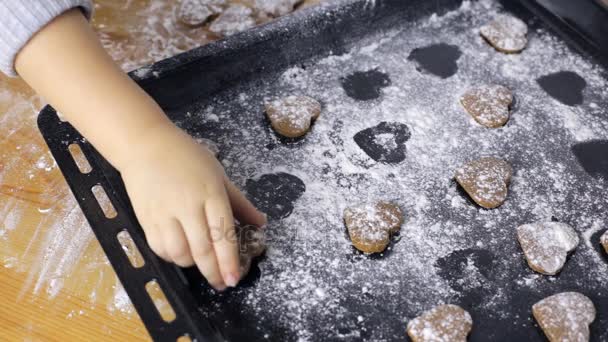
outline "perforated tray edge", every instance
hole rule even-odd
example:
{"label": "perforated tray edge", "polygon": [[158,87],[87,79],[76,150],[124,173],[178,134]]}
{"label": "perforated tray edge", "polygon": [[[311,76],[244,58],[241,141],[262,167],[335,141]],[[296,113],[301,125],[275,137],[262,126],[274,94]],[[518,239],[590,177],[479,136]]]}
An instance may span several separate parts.
{"label": "perforated tray edge", "polygon": [[[41,112],[38,119],[38,126],[70,188],[78,202],[109,260],[152,338],[158,340],[174,341],[185,335],[196,341],[224,341],[221,331],[203,317],[198,308],[186,280],[178,268],[161,260],[148,248],[145,238],[129,203],[119,173],[67,122],[62,122],[53,108],[47,106]],[[249,49],[254,49],[270,40],[274,40],[273,48],[280,50],[283,46],[296,51],[288,56],[282,56],[277,61],[277,67],[293,64],[310,56],[318,54],[318,50],[298,48],[317,41],[318,36],[329,37],[322,42],[329,52],[339,53],[344,44],[335,31],[348,28],[355,38],[364,33],[353,26],[354,15],[365,16],[367,20],[378,20],[368,6],[388,6],[401,0],[360,0],[347,2],[334,6],[307,10],[278,20],[272,23],[154,64],[146,69],[151,70],[145,77],[138,77],[139,73],[131,72],[131,76],[166,109],[179,106],[181,102],[189,101],[194,97],[206,96],[249,75],[262,71],[266,67],[260,58],[255,58],[255,53],[248,55],[249,59],[244,62],[249,68],[236,73],[226,73],[228,68]],[[176,314],[176,319],[169,323],[163,321],[145,290],[146,283],[152,280],[158,282]],[[533,0],[520,0],[526,7],[563,34],[569,43],[585,47],[575,33],[560,25],[559,21]],[[128,231],[145,261],[145,265],[137,270],[132,267],[117,239],[117,234],[124,230]],[[103,187],[118,214],[114,219],[107,219],[90,189],[96,185]],[[80,146],[92,167],[92,173],[81,174],[67,147],[74,143]],[[204,77],[205,85],[195,94],[178,86],[185,78]],[[304,21],[317,30],[306,32],[288,29]],[[451,1],[434,1],[438,9]],[[209,72],[204,76],[200,76],[203,71]],[[589,53],[588,47],[581,49]]]}

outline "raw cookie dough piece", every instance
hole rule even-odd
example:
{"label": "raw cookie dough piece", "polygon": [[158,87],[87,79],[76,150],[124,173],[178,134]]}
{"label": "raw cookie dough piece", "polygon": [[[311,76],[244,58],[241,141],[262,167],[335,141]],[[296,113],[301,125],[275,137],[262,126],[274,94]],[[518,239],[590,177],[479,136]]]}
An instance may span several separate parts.
{"label": "raw cookie dough piece", "polygon": [[286,137],[293,138],[301,137],[307,133],[310,128],[312,121],[317,119],[321,112],[321,104],[315,99],[305,96],[292,96],[287,97],[269,102],[265,104],[266,114],[276,132]]}
{"label": "raw cookie dough piece", "polygon": [[548,339],[552,342],[560,342],[564,341],[573,342],[584,342],[589,341],[590,336],[589,325],[595,320],[596,314],[596,310],[592,301],[584,295],[576,292],[564,292],[545,298],[532,306],[533,315]]}
{"label": "raw cookie dough piece", "polygon": [[220,150],[218,145],[213,141],[209,139],[203,138],[195,138],[195,139],[198,143],[206,148],[217,158],[219,154]]}
{"label": "raw cookie dough piece", "polygon": [[219,15],[222,11],[226,4],[226,0],[181,0],[178,6],[175,14],[179,22],[188,26],[195,27],[203,25],[214,16]]}
{"label": "raw cookie dough piece", "polygon": [[239,240],[239,252],[240,270],[241,278],[244,278],[248,274],[253,259],[262,255],[266,249],[265,234],[263,230],[252,226],[237,226],[236,230]]}
{"label": "raw cookie dough piece", "polygon": [[504,160],[492,157],[486,157],[470,162],[457,170],[455,177],[457,181],[462,187],[477,204],[485,208],[490,209],[496,208],[503,204],[506,199],[508,192],[508,187],[513,171],[510,165]]}
{"label": "raw cookie dough piece", "polygon": [[509,119],[510,114],[509,109],[513,101],[513,95],[509,89],[500,85],[492,85],[473,88],[464,93],[460,100],[462,105],[469,114],[481,125],[491,128],[497,128],[505,125]]}
{"label": "raw cookie dough piece", "polygon": [[607,231],[601,236],[600,240],[600,244],[601,243],[603,247],[607,254],[608,252],[608,231]]}
{"label": "raw cookie dough piece", "polygon": [[348,208],[344,210],[344,220],[351,240],[354,247],[365,253],[379,253],[384,251],[389,243],[390,236],[399,230],[403,221],[403,214],[398,205],[388,202],[381,201],[371,205]]}
{"label": "raw cookie dough piece", "polygon": [[489,44],[499,51],[506,53],[518,53],[525,49],[527,42],[526,36],[528,31],[527,25],[520,19],[507,15],[499,15],[496,19],[480,28],[480,34]]}
{"label": "raw cookie dough piece", "polygon": [[246,6],[238,4],[234,4],[229,7],[214,20],[209,27],[209,30],[214,33],[224,36],[228,36],[243,31],[256,25],[254,18],[252,16],[253,12],[252,9]]}
{"label": "raw cookie dough piece", "polygon": [[456,342],[465,342],[472,328],[473,321],[469,313],[458,306],[454,305],[442,305],[423,313],[422,315],[409,322],[407,328],[407,332],[410,338],[415,342],[441,342],[445,341]]}
{"label": "raw cookie dough piece", "polygon": [[523,225],[517,228],[517,236],[529,266],[535,271],[547,275],[555,275],[562,269],[566,261],[567,255],[577,247],[579,243],[579,237],[573,228],[566,224],[557,222],[540,222],[536,223]]}

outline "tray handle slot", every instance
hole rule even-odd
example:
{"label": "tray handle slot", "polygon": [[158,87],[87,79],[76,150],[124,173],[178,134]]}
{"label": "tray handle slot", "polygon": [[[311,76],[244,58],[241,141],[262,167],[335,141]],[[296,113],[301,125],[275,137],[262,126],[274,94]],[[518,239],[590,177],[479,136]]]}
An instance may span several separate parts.
{"label": "tray handle slot", "polygon": [[73,143],[68,146],[68,150],[80,172],[83,174],[88,174],[92,171],[92,167],[83,151],[79,144]]}
{"label": "tray handle slot", "polygon": [[96,200],[104,214],[107,219],[112,219],[117,217],[117,212],[115,208],[107,194],[104,188],[99,184],[95,184],[91,189],[92,192]]}
{"label": "tray handle slot", "polygon": [[164,321],[168,323],[174,321],[176,318],[176,314],[172,306],[167,299],[162,289],[159,284],[156,280],[152,280],[145,284],[145,288],[149,296],[161,317]]}
{"label": "tray handle slot", "polygon": [[131,236],[127,230],[124,230],[117,234],[117,239],[121,246],[125,254],[134,268],[140,268],[145,265],[145,261],[138,248]]}

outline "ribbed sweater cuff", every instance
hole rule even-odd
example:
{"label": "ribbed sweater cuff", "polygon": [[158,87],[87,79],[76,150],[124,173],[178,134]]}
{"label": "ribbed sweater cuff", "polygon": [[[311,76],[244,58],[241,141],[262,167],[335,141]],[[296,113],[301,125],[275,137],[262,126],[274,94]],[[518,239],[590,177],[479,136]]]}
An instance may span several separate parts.
{"label": "ribbed sweater cuff", "polygon": [[14,0],[0,0],[0,70],[10,76],[16,76],[16,72],[14,68],[14,62],[16,57],[19,52],[35,34],[43,28],[56,17],[69,10],[77,7],[81,8],[86,17],[90,19],[93,9],[93,5],[91,0],[30,0],[26,1]]}

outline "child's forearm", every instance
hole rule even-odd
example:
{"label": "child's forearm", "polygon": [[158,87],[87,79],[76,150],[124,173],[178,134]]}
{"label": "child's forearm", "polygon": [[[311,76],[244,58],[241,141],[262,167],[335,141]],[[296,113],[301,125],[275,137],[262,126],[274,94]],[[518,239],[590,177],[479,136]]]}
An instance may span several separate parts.
{"label": "child's forearm", "polygon": [[81,13],[76,9],[60,16],[35,35],[16,57],[15,66],[18,74],[61,113],[120,171],[137,217],[145,233],[150,248],[164,259],[184,267],[196,265],[211,285],[220,290],[237,284],[240,278],[239,257],[234,231],[234,217],[243,224],[264,225],[266,220],[227,177],[221,165],[210,152],[173,125],[156,103],[124,73],[117,67],[103,48]]}
{"label": "child's forearm", "polygon": [[123,72],[112,60],[100,44],[97,37],[79,10],[72,10],[60,16],[33,37],[17,56],[15,67],[20,76],[46,100],[50,102],[63,115],[118,169],[129,163],[131,154],[141,148],[148,148],[156,133],[175,130],[173,126],[156,103]]}

